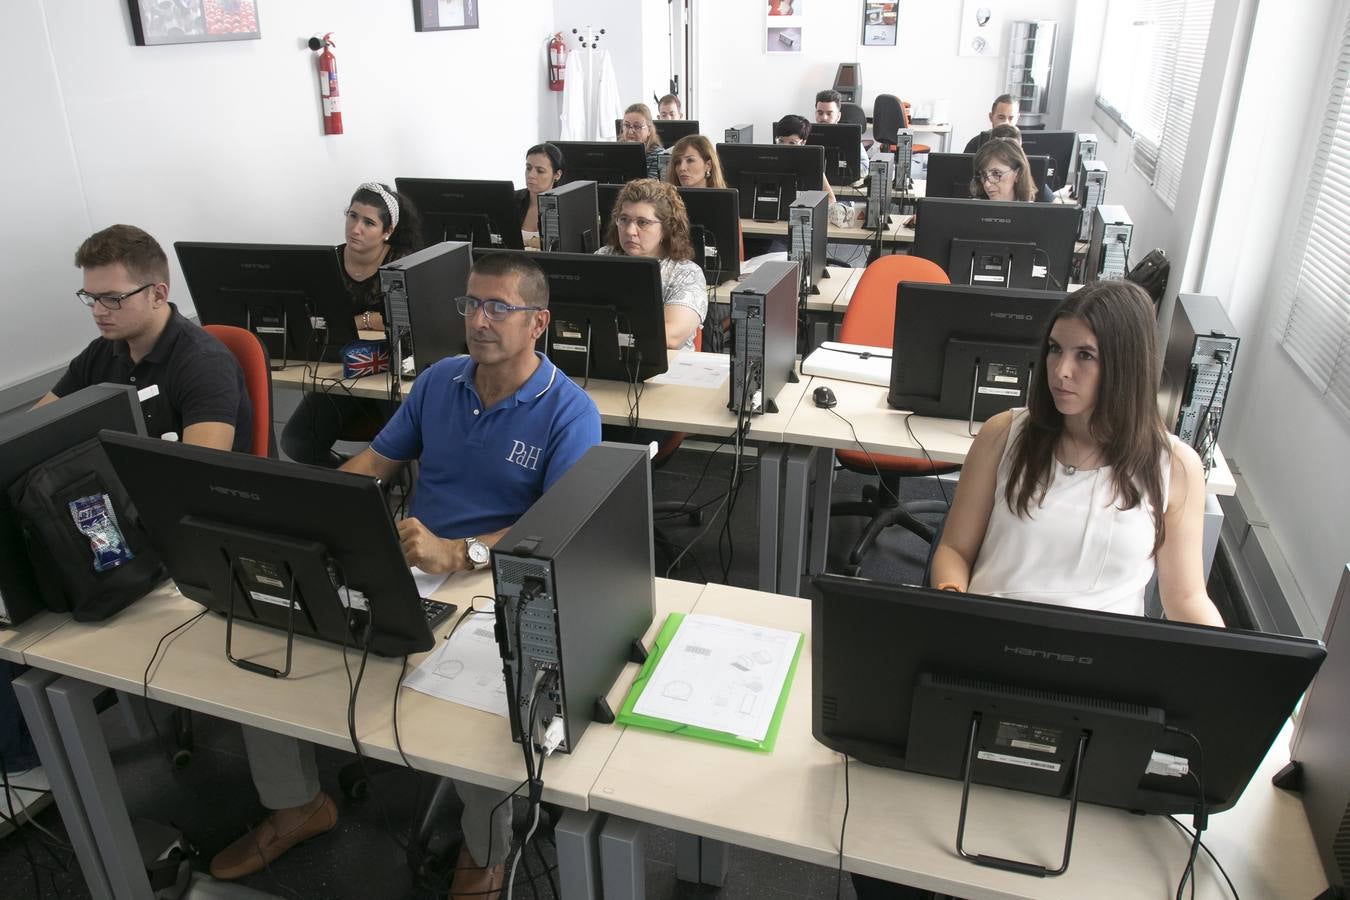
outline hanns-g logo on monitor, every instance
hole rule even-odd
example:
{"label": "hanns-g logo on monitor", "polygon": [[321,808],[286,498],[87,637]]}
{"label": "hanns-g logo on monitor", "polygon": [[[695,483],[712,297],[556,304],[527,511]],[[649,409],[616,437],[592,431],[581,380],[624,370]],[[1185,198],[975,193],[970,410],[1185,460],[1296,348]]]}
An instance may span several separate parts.
{"label": "hanns-g logo on monitor", "polygon": [[1036,649],[1023,647],[1014,647],[1005,645],[1003,649],[1005,653],[1014,655],[1030,657],[1052,661],[1089,665],[1093,664],[1093,657],[1081,657],[1076,655]]}
{"label": "hanns-g logo on monitor", "polygon": [[241,499],[256,501],[261,501],[262,499],[258,493],[230,488],[213,484],[208,487],[213,492]]}

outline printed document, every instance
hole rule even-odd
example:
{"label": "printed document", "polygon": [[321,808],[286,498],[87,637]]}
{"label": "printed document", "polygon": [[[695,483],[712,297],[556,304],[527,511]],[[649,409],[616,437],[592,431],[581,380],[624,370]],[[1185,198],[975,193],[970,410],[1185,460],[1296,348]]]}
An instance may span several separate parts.
{"label": "printed document", "polygon": [[680,351],[670,361],[666,372],[648,379],[648,384],[669,384],[710,389],[720,388],[729,376],[730,354],[705,354],[692,351]]}
{"label": "printed document", "polygon": [[508,703],[501,661],[493,630],[494,620],[491,614],[471,613],[448,639],[438,642],[438,647],[404,681],[402,685],[430,695],[501,716],[508,716]]}

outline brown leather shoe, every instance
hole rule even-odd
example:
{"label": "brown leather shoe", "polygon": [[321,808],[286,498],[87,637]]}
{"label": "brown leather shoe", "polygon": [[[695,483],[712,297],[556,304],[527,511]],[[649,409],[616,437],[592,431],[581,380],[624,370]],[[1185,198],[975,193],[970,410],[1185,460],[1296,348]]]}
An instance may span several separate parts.
{"label": "brown leather shoe", "polygon": [[211,861],[210,874],[218,880],[233,880],[252,874],[264,868],[293,846],[332,829],[337,822],[337,811],[334,803],[325,792],[321,792],[307,807],[307,814],[299,824],[284,833],[278,831],[276,812],[221,851]]}
{"label": "brown leather shoe", "polygon": [[483,867],[476,863],[466,846],[462,845],[458,857],[449,895],[449,900],[490,900],[499,894],[505,881],[505,864]]}

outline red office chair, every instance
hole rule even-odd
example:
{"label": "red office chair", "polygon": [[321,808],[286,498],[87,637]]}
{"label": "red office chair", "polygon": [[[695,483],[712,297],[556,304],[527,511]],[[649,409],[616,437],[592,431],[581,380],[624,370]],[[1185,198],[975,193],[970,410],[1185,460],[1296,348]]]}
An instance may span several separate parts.
{"label": "red office chair", "polygon": [[[857,575],[863,557],[886,527],[897,524],[931,544],[934,530],[916,518],[914,514],[946,511],[946,504],[940,501],[900,502],[900,478],[938,475],[959,470],[959,464],[931,463],[925,458],[890,456],[840,449],[835,457],[844,468],[864,475],[881,474],[879,485],[865,487],[862,501],[838,501],[831,505],[830,515],[867,516],[869,521],[849,554],[846,572]],[[946,274],[936,263],[914,256],[892,255],[882,257],[867,266],[846,308],[839,334],[840,342],[888,347],[893,345],[897,285],[902,281],[950,283]]]}
{"label": "red office chair", "polygon": [[203,329],[225,345],[236,359],[241,367],[252,408],[252,428],[251,453],[256,456],[276,459],[277,453],[272,421],[271,402],[272,389],[269,360],[266,349],[254,334],[246,329],[225,325],[204,325]]}

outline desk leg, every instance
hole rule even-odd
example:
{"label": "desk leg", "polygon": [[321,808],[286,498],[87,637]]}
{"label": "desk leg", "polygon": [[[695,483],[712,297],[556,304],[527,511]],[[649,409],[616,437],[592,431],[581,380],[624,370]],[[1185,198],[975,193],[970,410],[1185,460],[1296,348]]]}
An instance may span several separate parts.
{"label": "desk leg", "polygon": [[815,449],[814,472],[815,483],[812,492],[812,505],[810,535],[810,549],[807,574],[812,576],[825,572],[830,519],[829,515],[832,493],[835,455],[833,451],[826,449]]}
{"label": "desk leg", "polygon": [[806,548],[808,503],[812,448],[792,446],[787,448],[784,478],[785,483],[782,516],[781,559],[778,582],[778,593],[801,597],[801,580],[805,567],[804,553]]}
{"label": "desk leg", "polygon": [[645,837],[639,823],[611,815],[607,819],[600,833],[599,847],[603,898],[607,900],[642,900],[646,897],[645,882]]}
{"label": "desk leg", "polygon": [[1208,580],[1212,567],[1224,521],[1224,513],[1216,495],[1210,494],[1206,496],[1202,537],[1202,556],[1204,577]]}
{"label": "desk leg", "polygon": [[605,817],[598,813],[566,810],[555,827],[554,836],[558,859],[559,889],[563,900],[597,900],[600,896],[600,862],[598,848],[599,837]]}
{"label": "desk leg", "polygon": [[704,884],[720,887],[724,885],[728,869],[729,848],[726,843],[688,834],[681,833],[676,836],[676,875],[678,880],[696,884]]}
{"label": "desk leg", "polygon": [[142,857],[119,786],[104,736],[99,725],[93,701],[103,689],[98,686],[63,676],[49,687],[47,692],[56,723],[114,895],[119,900],[151,898],[153,894],[141,862]]}
{"label": "desk leg", "polygon": [[91,895],[96,900],[111,900],[113,894],[67,757],[64,750],[47,695],[47,686],[58,678],[56,674],[37,669],[31,669],[12,682],[19,703],[48,779],[65,827]]}
{"label": "desk leg", "polygon": [[760,444],[759,449],[759,590],[778,593],[779,491],[784,448],[779,445]]}

